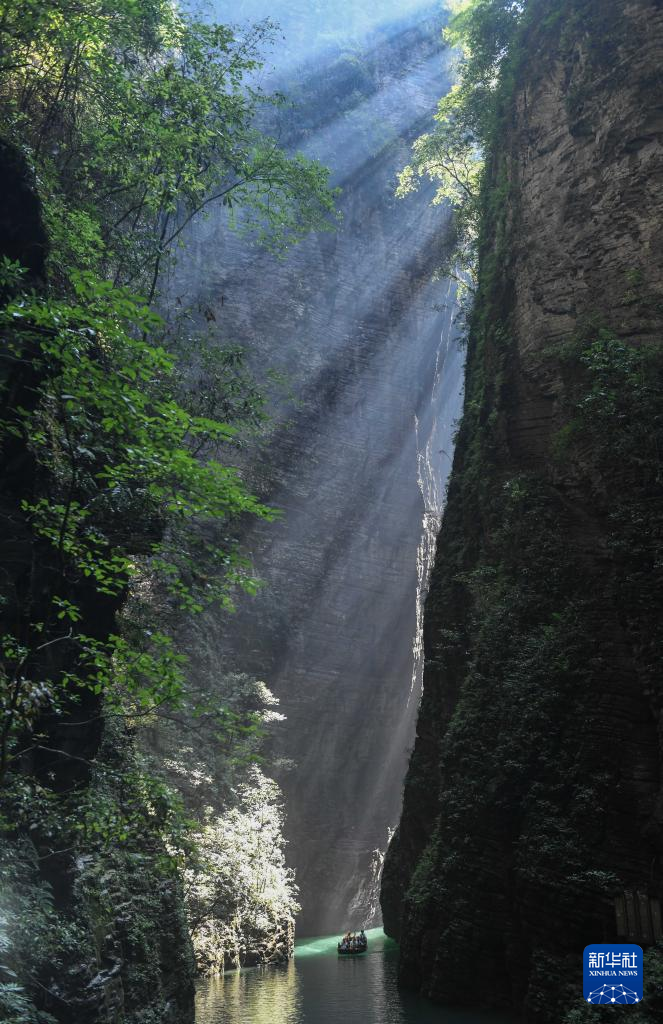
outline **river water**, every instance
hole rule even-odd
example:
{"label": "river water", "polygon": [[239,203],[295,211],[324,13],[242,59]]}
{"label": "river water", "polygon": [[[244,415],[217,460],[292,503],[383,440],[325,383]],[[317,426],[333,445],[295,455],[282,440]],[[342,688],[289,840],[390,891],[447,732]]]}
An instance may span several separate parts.
{"label": "river water", "polygon": [[418,996],[398,990],[396,983],[397,947],[379,928],[368,931],[369,951],[362,956],[338,957],[336,948],[337,936],[300,940],[296,946],[295,958],[284,967],[238,971],[202,982],[197,994],[196,1024],[515,1024],[515,1018],[496,1014],[439,1007]]}

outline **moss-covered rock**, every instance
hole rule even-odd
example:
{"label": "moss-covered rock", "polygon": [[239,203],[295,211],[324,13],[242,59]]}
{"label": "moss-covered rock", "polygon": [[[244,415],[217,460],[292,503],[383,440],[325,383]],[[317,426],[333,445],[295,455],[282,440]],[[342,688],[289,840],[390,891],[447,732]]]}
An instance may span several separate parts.
{"label": "moss-covered rock", "polygon": [[[663,699],[657,667],[661,640],[663,500],[663,251],[653,226],[660,220],[663,176],[658,105],[663,38],[661,4],[568,0],[555,18],[541,16],[545,5],[533,1],[521,35],[485,184],[479,287],[469,337],[466,401],[425,618],[425,683],[416,745],[406,780],[402,822],[387,856],[383,884],[384,926],[401,940],[401,981],[441,1000],[519,1008],[529,1021],[557,1023],[578,995],[582,950],[588,942],[618,939],[614,898],[631,889],[654,901],[663,897],[660,722]],[[654,1011],[643,1005],[626,1011],[647,1022]],[[651,978],[660,966],[655,949],[648,960]]]}

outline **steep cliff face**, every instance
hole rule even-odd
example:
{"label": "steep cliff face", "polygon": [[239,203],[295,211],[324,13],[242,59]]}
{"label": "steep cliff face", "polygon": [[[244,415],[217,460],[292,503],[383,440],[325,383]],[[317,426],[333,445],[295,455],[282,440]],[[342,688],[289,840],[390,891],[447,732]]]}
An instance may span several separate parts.
{"label": "steep cliff face", "polygon": [[[321,58],[314,76],[295,74],[299,100],[287,123],[291,142],[329,165],[341,189],[342,222],[334,235],[310,238],[281,260],[257,251],[223,227],[223,210],[197,229],[174,281],[181,294],[195,295],[214,313],[217,336],[243,344],[255,366],[276,368],[286,374],[295,400],[275,408],[273,433],[265,450],[246,455],[247,474],[262,497],[284,510],[283,522],[255,528],[243,537],[267,586],[228,620],[209,614],[189,644],[195,670],[213,689],[221,657],[225,667],[258,675],[277,693],[286,720],[274,730],[274,754],[283,766],[278,777],[286,798],[288,853],[300,890],[299,934],[316,934],[379,921],[379,871],[390,828],[395,827],[420,687],[420,660],[414,647],[419,606],[440,514],[454,422],[459,412],[463,354],[456,343],[452,286],[430,281],[439,257],[442,214],[429,205],[430,193],[400,204],[392,197],[396,172],[407,159],[407,143],[429,123],[446,64],[439,13],[424,11],[404,25],[388,25],[360,51],[354,43]],[[210,262],[209,254],[223,237],[223,263]]]}
{"label": "steep cliff face", "polygon": [[[402,821],[387,856],[382,893],[385,928],[401,940],[401,981],[441,1000],[522,1007],[527,1020],[558,1022],[576,1000],[582,950],[587,943],[627,935],[649,947],[660,934],[658,903],[662,894],[661,687],[656,665],[661,636],[663,240],[659,229],[663,210],[663,5],[657,0],[576,0],[555,6],[532,2],[518,47],[514,84],[505,100],[499,146],[491,155],[484,204],[480,281],[469,340],[465,409],[426,611],[424,690],[415,749],[406,780]],[[643,1003],[643,1021],[661,1012],[660,992]]]}

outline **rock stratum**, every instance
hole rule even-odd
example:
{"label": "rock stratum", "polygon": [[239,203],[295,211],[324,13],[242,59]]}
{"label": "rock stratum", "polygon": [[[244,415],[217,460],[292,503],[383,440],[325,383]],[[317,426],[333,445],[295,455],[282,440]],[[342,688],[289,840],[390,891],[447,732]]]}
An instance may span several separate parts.
{"label": "rock stratum", "polygon": [[[663,4],[649,0],[576,0],[554,6],[533,2],[518,44],[513,87],[505,99],[499,141],[489,158],[484,198],[479,284],[470,330],[464,413],[424,619],[424,686],[416,744],[407,775],[401,824],[387,854],[381,895],[386,929],[401,941],[400,981],[440,1001],[517,1007],[528,1021],[558,1023],[570,1009],[584,1014],[578,995],[582,951],[587,942],[631,939],[650,949],[650,976],[655,977],[663,863],[660,651],[663,517],[662,513],[663,139]],[[639,1011],[647,1022],[663,1010],[655,985]]]}

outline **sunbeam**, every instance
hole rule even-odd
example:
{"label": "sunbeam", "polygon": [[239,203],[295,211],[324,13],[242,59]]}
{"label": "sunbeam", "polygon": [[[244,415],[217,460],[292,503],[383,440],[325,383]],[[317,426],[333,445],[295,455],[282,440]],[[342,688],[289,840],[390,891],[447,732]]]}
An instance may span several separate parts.
{"label": "sunbeam", "polygon": [[[378,5],[371,11],[357,3],[347,14],[329,13],[330,31],[364,41],[375,61],[375,73],[357,89],[349,67],[335,77],[335,94],[321,97],[315,78],[297,92],[298,105],[284,114],[288,144],[330,165],[333,180],[342,184],[342,223],[334,235],[310,238],[281,260],[261,252],[227,228],[222,208],[193,231],[170,292],[213,310],[219,337],[244,345],[254,368],[272,366],[288,375],[296,400],[276,407],[269,449],[242,463],[264,497],[284,511],[284,523],[244,533],[267,585],[261,595],[241,605],[231,624],[208,617],[195,658],[199,674],[216,672],[218,663],[268,679],[287,718],[273,741],[275,755],[286,767],[278,776],[286,797],[290,863],[296,868],[303,909],[297,926],[306,934],[341,928],[351,908],[368,923],[379,922],[373,866],[398,818],[401,780],[412,740],[421,682],[421,629],[422,609],[461,402],[462,358],[453,314],[454,288],[448,283],[431,281],[441,253],[447,213],[431,206],[429,189],[404,202],[393,198],[396,173],[406,160],[409,141],[429,123],[448,71],[438,14],[434,31],[408,33],[408,28],[431,16],[430,5],[413,4],[394,22],[395,4]],[[316,53],[299,21],[297,37],[286,46],[287,61]],[[260,14],[257,6],[241,5],[241,16]],[[324,29],[315,39],[329,56]]]}

